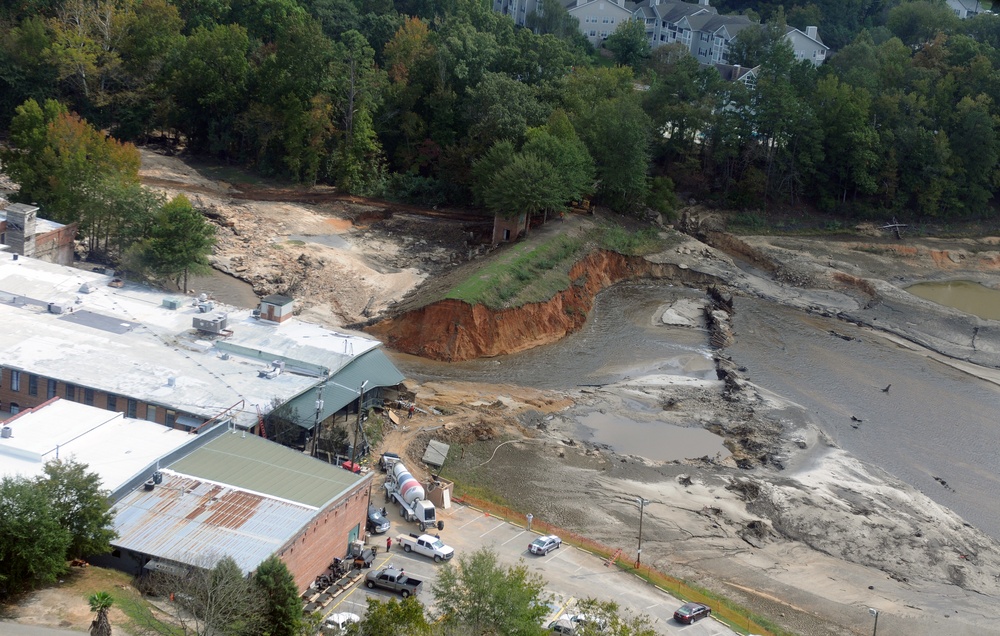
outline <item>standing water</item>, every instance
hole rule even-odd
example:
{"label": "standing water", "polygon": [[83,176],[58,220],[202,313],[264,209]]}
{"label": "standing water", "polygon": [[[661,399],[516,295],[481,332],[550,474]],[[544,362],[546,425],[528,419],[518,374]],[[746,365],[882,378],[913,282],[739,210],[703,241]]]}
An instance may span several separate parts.
{"label": "standing water", "polygon": [[1000,290],[993,289],[976,282],[964,281],[932,282],[919,283],[906,288],[906,291],[918,297],[974,315],[984,319],[995,320],[1000,320]]}

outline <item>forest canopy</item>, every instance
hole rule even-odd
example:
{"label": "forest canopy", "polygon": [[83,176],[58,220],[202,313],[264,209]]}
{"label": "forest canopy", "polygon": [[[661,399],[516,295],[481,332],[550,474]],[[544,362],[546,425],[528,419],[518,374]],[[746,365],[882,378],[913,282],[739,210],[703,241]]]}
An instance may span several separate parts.
{"label": "forest canopy", "polygon": [[[698,65],[678,44],[644,50],[640,30],[623,28],[596,52],[560,3],[545,2],[546,13],[522,28],[483,1],[469,0],[26,0],[0,6],[0,123],[9,145],[3,157],[24,187],[20,196],[53,202],[105,233],[83,204],[107,197],[94,190],[113,189],[130,197],[144,220],[159,207],[135,190],[133,144],[169,143],[206,159],[243,165],[259,174],[310,184],[326,182],[349,192],[426,204],[479,205],[496,213],[550,212],[588,195],[619,211],[668,210],[662,184],[676,184],[676,190],[737,208],[808,203],[844,216],[919,218],[978,218],[988,214],[997,188],[1000,16],[985,14],[961,21],[939,0],[715,0],[719,12],[742,12],[765,22],[742,31],[732,49],[754,71],[753,82],[724,81],[716,68]],[[832,51],[824,66],[796,61],[785,35],[786,27],[815,26]],[[128,239],[137,232],[131,214],[110,220]],[[88,147],[99,153],[97,165],[73,164]],[[24,133],[48,128],[49,141]],[[24,158],[45,146],[51,154]],[[116,238],[106,233],[99,248]]]}

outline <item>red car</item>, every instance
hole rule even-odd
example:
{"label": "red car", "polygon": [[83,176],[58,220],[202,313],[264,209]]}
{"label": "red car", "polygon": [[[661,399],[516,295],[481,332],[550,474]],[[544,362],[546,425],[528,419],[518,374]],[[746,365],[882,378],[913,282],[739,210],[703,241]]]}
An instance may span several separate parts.
{"label": "red car", "polygon": [[676,621],[681,623],[690,624],[711,615],[711,610],[708,606],[698,603],[686,603],[675,611],[673,616]]}

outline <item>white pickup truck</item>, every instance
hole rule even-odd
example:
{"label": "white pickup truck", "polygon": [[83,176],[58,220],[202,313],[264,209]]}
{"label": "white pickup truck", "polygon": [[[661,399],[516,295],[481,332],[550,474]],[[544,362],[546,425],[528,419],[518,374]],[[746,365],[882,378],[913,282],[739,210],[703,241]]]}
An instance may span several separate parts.
{"label": "white pickup truck", "polygon": [[450,560],[454,555],[454,549],[444,544],[438,537],[426,534],[422,535],[410,534],[408,535],[401,535],[397,538],[397,542],[405,552],[414,552],[432,558],[436,562],[440,562],[443,560]]}

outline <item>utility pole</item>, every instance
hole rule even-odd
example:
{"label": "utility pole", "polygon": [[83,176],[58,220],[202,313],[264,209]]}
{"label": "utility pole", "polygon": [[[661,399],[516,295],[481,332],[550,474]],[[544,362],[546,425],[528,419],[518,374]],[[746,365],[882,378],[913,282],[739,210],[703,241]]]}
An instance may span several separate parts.
{"label": "utility pole", "polygon": [[351,457],[352,469],[355,463],[358,435],[358,431],[361,430],[362,422],[363,401],[365,390],[368,380],[366,380],[360,385],[358,404],[358,410],[356,426],[353,439]]}
{"label": "utility pole", "polygon": [[650,501],[637,496],[636,500],[639,506],[640,510],[639,530],[637,556],[635,567],[639,568],[641,563],[642,539],[642,531],[644,507]]}
{"label": "utility pole", "polygon": [[319,438],[319,428],[320,420],[324,404],[322,397],[323,391],[325,387],[325,382],[319,385],[315,405],[316,407],[314,423],[312,434],[312,443],[311,456],[316,458]]}

